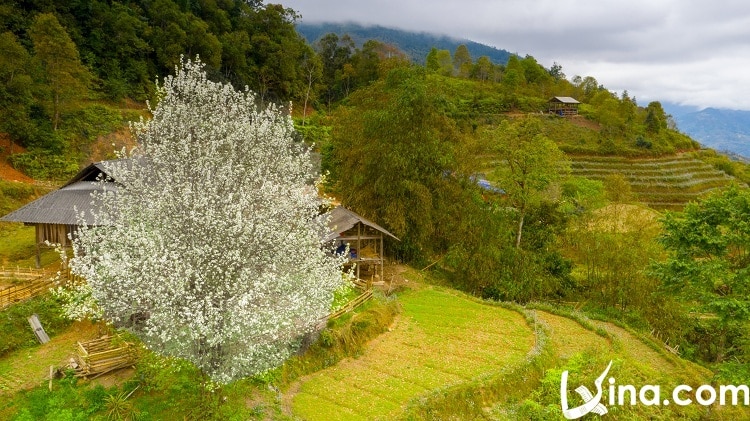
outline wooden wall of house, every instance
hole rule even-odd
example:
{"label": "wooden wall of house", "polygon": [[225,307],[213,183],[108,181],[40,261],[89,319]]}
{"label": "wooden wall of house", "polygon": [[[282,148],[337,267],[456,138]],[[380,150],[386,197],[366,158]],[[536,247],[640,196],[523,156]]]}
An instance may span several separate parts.
{"label": "wooden wall of house", "polygon": [[47,241],[53,244],[59,244],[64,247],[68,247],[72,244],[67,234],[72,234],[77,229],[77,225],[49,224],[35,224],[36,230],[36,238],[37,244],[43,245]]}

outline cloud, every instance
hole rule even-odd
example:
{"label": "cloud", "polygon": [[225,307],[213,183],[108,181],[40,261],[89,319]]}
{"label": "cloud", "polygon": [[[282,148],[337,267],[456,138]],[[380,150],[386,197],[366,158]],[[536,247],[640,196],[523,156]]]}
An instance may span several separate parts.
{"label": "cloud", "polygon": [[524,55],[530,54],[547,67],[558,61],[567,75],[593,76],[610,90],[621,91],[626,89],[637,98],[675,102],[688,105],[722,107],[750,110],[750,44],[750,9],[745,0],[631,0],[626,2],[619,0],[430,0],[345,0],[289,0],[283,4],[300,12],[303,20],[309,22],[336,22],[347,21],[442,34],[473,40]]}

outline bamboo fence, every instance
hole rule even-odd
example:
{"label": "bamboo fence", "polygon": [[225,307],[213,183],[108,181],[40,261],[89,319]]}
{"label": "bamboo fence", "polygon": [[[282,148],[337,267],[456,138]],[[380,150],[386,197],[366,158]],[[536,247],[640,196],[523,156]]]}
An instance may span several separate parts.
{"label": "bamboo fence", "polygon": [[[0,309],[2,309],[16,303],[30,299],[41,294],[45,293],[58,284],[56,273],[49,270],[21,269],[20,274],[25,270],[29,273],[35,272],[37,276],[31,280],[4,288],[0,290]],[[60,271],[60,284],[66,284],[72,280],[81,282],[82,278],[71,273],[69,268]]]}
{"label": "bamboo fence", "polygon": [[118,336],[104,336],[100,338],[85,342],[78,342],[78,355],[76,373],[76,377],[87,377],[94,378],[118,369],[128,367],[133,365],[137,358],[136,348],[131,343],[120,341]]}
{"label": "bamboo fence", "polygon": [[0,310],[11,305],[31,298],[46,292],[56,284],[55,279],[44,276],[37,279],[17,285],[14,285],[0,290]]}
{"label": "bamboo fence", "polygon": [[0,279],[32,280],[40,277],[45,275],[49,273],[49,271],[45,269],[28,268],[16,266],[17,267],[12,267],[0,266]]}
{"label": "bamboo fence", "polygon": [[363,293],[356,298],[348,302],[345,306],[333,313],[332,313],[325,318],[328,320],[332,320],[337,318],[353,310],[364,303],[372,297],[373,293],[372,289],[368,289]]}

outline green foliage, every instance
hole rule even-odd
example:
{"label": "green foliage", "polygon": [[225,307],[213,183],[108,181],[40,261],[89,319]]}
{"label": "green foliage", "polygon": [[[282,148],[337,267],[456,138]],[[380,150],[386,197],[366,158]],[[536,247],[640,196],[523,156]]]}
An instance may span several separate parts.
{"label": "green foliage", "polygon": [[79,169],[79,165],[76,157],[62,155],[42,149],[30,149],[29,151],[11,156],[9,160],[13,167],[21,171],[35,179],[44,180],[64,180],[68,179],[77,173]]}
{"label": "green foliage", "polygon": [[[404,241],[397,246],[406,259],[422,258],[432,249],[431,238],[436,232],[436,220],[442,194],[448,194],[455,182],[454,178],[447,176],[455,168],[453,153],[453,140],[457,132],[451,121],[441,113],[441,99],[436,87],[425,78],[424,72],[415,68],[401,68],[392,71],[387,78],[351,96],[348,101],[349,106],[341,108],[336,116],[332,140],[334,162],[343,164],[332,168],[337,190],[343,202],[365,216],[381,223]],[[373,203],[383,204],[374,208]]]}
{"label": "green foliage", "polygon": [[[0,180],[0,214],[6,214],[26,203],[40,193],[40,188],[24,183]],[[0,232],[3,231],[0,227]]]}
{"label": "green foliage", "polygon": [[38,342],[35,335],[29,326],[27,318],[33,314],[37,314],[41,323],[48,335],[52,337],[70,325],[70,321],[62,316],[60,304],[49,295],[42,295],[23,302],[12,305],[0,311],[0,357],[16,350],[37,346]]}
{"label": "green foliage", "polygon": [[564,211],[568,213],[581,213],[602,207],[606,202],[605,191],[603,182],[599,180],[594,180],[582,177],[570,177],[562,183],[561,189],[561,193],[563,201],[562,206]]}
{"label": "green foliage", "polygon": [[750,285],[747,281],[748,259],[750,255],[750,226],[747,221],[750,213],[750,193],[746,190],[732,187],[724,191],[712,194],[699,202],[688,204],[682,213],[667,213],[663,219],[664,233],[659,240],[669,252],[668,259],[653,265],[653,272],[662,282],[667,291],[677,294],[688,303],[694,303],[694,311],[710,314],[702,323],[713,338],[700,349],[703,358],[720,362],[731,356],[747,359],[748,355],[741,351],[738,341],[747,340],[746,325],[750,320]]}
{"label": "green foliage", "polygon": [[81,62],[77,48],[55,16],[50,13],[43,13],[36,16],[29,30],[29,35],[33,42],[35,53],[34,57],[43,73],[42,77],[44,90],[41,95],[42,101],[52,118],[53,129],[57,131],[61,120],[61,113],[70,108],[72,102],[78,99],[85,98],[88,91],[88,82],[90,78],[88,71]]}
{"label": "green foliage", "polygon": [[540,202],[543,194],[549,186],[569,171],[569,164],[564,155],[553,141],[543,135],[541,120],[534,118],[527,118],[514,123],[504,121],[495,132],[490,134],[497,148],[501,163],[496,169],[494,175],[507,194],[512,204],[518,212],[518,227],[516,233],[516,247],[520,248],[526,213],[530,207]]}

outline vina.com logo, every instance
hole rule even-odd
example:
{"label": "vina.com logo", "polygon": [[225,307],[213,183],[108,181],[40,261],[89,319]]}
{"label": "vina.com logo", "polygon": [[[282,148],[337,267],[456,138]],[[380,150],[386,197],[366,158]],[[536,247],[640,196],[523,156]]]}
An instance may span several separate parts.
{"label": "vina.com logo", "polygon": [[[673,404],[680,406],[686,406],[695,403],[704,406],[714,405],[718,400],[718,405],[742,405],[746,407],[750,406],[750,388],[746,385],[722,385],[717,388],[711,385],[702,385],[695,389],[687,385],[677,385],[668,396],[672,399],[662,399],[660,385],[645,385],[637,389],[632,385],[615,385],[615,379],[610,376],[608,391],[608,405],[613,406],[635,405],[639,403],[645,406],[666,406]],[[582,385],[575,389],[583,400],[584,404],[569,409],[567,384],[568,378],[568,370],[564,371],[561,376],[560,392],[561,406],[564,417],[569,420],[578,419],[589,413],[593,413],[602,416],[608,413],[607,407],[602,403],[603,391],[602,385],[612,365],[611,360],[606,368],[595,381],[596,393],[592,394],[586,386]]]}

